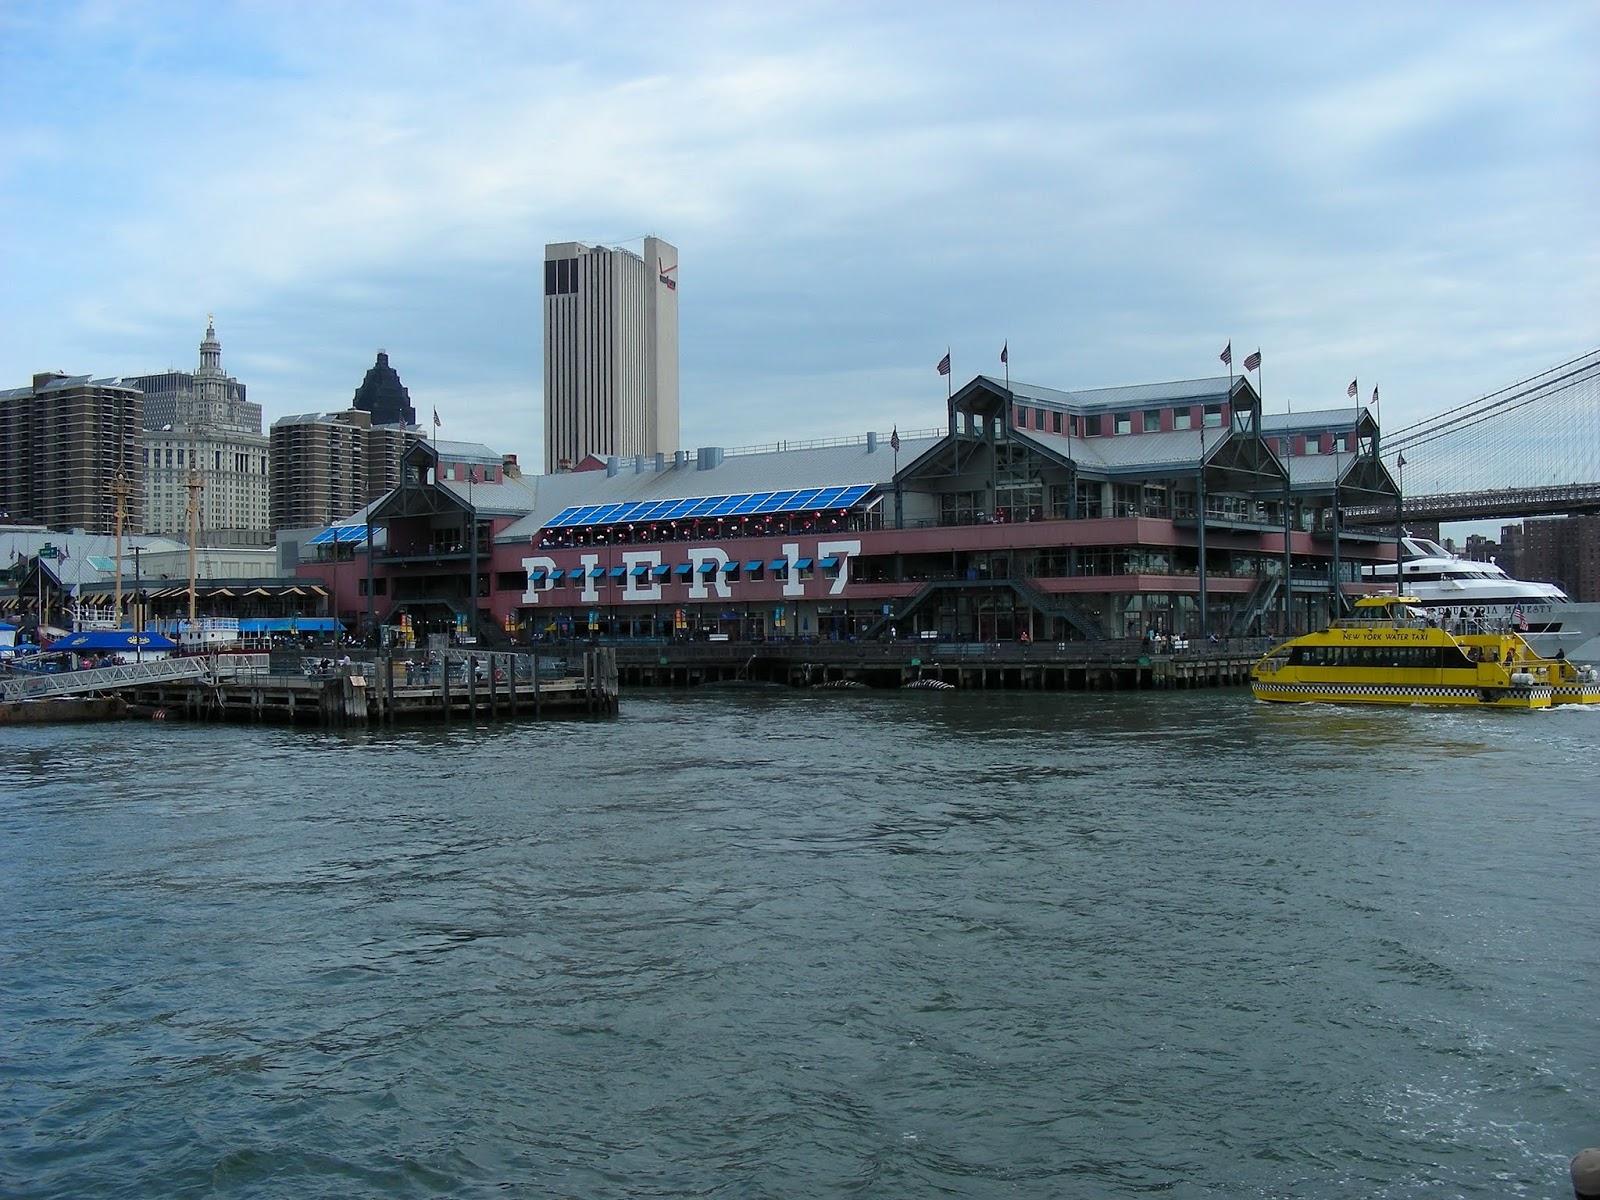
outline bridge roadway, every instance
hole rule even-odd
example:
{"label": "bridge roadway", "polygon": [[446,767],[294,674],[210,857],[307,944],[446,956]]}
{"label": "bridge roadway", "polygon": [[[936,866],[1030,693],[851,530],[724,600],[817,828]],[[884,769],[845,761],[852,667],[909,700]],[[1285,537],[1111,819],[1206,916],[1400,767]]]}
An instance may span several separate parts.
{"label": "bridge roadway", "polygon": [[[1497,519],[1510,520],[1538,515],[1600,513],[1600,483],[1580,484],[1575,483],[1548,487],[1508,489],[1405,497],[1402,504],[1402,521],[1459,521]],[[1395,518],[1393,507],[1363,506],[1342,508],[1342,518],[1346,524],[1379,525],[1392,524]]]}

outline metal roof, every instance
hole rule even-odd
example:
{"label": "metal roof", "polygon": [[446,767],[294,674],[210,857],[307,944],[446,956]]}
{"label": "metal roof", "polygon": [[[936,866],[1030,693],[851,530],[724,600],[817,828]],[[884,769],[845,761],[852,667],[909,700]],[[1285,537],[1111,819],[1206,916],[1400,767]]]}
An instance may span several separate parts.
{"label": "metal roof", "polygon": [[[1132,385],[1108,388],[1067,391],[1010,381],[1010,392],[1017,402],[1028,404],[1045,404],[1080,413],[1101,412],[1180,403],[1227,403],[1231,387],[1236,386],[1242,377],[1236,376],[1231,380],[1225,377]],[[978,377],[1002,393],[1007,389],[1004,381],[987,375]]]}
{"label": "metal roof", "polygon": [[86,374],[82,375],[52,377],[46,382],[36,387],[31,386],[0,390],[0,400],[17,399],[52,391],[66,390],[87,386],[92,387],[119,388],[131,391],[141,391],[137,385],[121,377],[105,377],[96,379]]}
{"label": "metal roof", "polygon": [[1016,436],[1031,440],[1057,454],[1074,460],[1081,468],[1098,469],[1109,473],[1147,471],[1163,468],[1194,470],[1198,468],[1203,453],[1208,455],[1229,438],[1230,431],[1220,428],[1204,430],[1188,430],[1086,437],[1029,430],[1016,432]]}
{"label": "metal roof", "polygon": [[1302,433],[1345,432],[1352,430],[1359,421],[1371,415],[1370,411],[1363,406],[1356,405],[1335,409],[1314,410],[1298,413],[1288,413],[1262,414],[1260,420],[1262,436],[1280,436]]}
{"label": "metal roof", "polygon": [[[864,439],[836,445],[732,454],[701,470],[698,457],[691,455],[682,467],[669,458],[661,471],[655,470],[654,459],[645,459],[638,471],[631,459],[623,461],[615,474],[597,470],[528,477],[524,480],[533,495],[533,503],[522,510],[528,514],[504,531],[497,541],[526,541],[535,537],[562,511],[571,507],[734,496],[757,493],[859,486],[874,488],[891,484],[897,463],[904,468],[944,438],[940,436],[902,437],[898,456],[882,436],[870,452]],[[445,484],[464,496],[464,485]]]}

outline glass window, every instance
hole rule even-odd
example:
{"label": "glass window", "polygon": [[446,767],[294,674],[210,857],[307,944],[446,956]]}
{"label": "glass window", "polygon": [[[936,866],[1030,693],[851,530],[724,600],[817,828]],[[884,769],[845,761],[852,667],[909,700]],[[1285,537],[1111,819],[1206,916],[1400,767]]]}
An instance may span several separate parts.
{"label": "glass window", "polygon": [[1209,428],[1220,428],[1222,424],[1222,405],[1206,405],[1204,409],[1204,427]]}
{"label": "glass window", "polygon": [[1143,413],[1143,432],[1158,432],[1161,427],[1161,414],[1159,410],[1148,410]]}
{"label": "glass window", "polygon": [[1119,435],[1131,433],[1132,425],[1132,414],[1124,413],[1115,414],[1114,425],[1115,433]]}
{"label": "glass window", "polygon": [[1193,428],[1192,417],[1192,409],[1185,407],[1174,410],[1173,417],[1173,429],[1178,430],[1187,430]]}

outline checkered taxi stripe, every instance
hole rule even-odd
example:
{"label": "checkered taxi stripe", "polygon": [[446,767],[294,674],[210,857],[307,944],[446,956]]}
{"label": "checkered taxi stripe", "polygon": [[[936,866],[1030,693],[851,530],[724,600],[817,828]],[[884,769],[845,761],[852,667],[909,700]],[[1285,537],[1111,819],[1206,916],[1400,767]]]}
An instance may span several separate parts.
{"label": "checkered taxi stripe", "polygon": [[1477,687],[1445,686],[1404,686],[1398,685],[1318,683],[1312,684],[1268,683],[1258,681],[1253,684],[1255,694],[1263,698],[1297,699],[1315,696],[1319,697],[1380,698],[1399,701],[1472,703],[1491,703],[1498,698],[1520,701],[1552,696],[1552,688],[1547,685],[1498,689],[1493,689],[1492,698],[1486,699]]}
{"label": "checkered taxi stripe", "polygon": [[1554,699],[1559,703],[1600,704],[1600,684],[1584,683],[1568,685],[1554,685],[1553,691]]}

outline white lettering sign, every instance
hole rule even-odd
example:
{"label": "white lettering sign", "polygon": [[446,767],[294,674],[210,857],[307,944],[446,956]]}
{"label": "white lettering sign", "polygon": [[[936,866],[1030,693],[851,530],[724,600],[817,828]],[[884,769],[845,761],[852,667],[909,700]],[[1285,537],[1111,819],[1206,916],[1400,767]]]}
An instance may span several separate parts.
{"label": "white lettering sign", "polygon": [[[623,600],[659,600],[661,596],[660,581],[654,577],[654,569],[660,565],[660,551],[653,550],[626,552],[622,557],[627,570]],[[646,571],[643,575],[636,574],[637,568],[646,567]]]}
{"label": "white lettering sign", "polygon": [[[535,556],[521,559],[522,564],[530,577],[529,584],[521,599],[524,604],[539,604],[539,593],[549,590],[553,585],[548,574],[557,569],[553,559],[545,556]],[[531,577],[535,570],[544,569],[546,576],[535,583]]]}
{"label": "white lettering sign", "polygon": [[820,541],[817,547],[818,560],[825,560],[830,557],[839,557],[838,575],[831,581],[829,595],[840,595],[848,582],[850,564],[852,557],[859,555],[861,547],[860,539]]}
{"label": "white lettering sign", "polygon": [[[718,547],[700,547],[689,550],[690,561],[694,568],[690,578],[689,599],[704,600],[708,595],[707,583],[709,579],[718,598],[727,598],[732,594],[722,568],[729,560],[727,553]],[[709,574],[702,572],[703,564],[709,561],[715,563],[715,571]]]}

